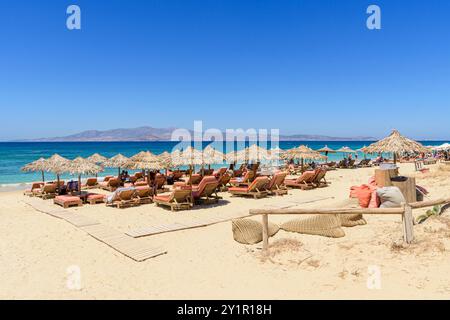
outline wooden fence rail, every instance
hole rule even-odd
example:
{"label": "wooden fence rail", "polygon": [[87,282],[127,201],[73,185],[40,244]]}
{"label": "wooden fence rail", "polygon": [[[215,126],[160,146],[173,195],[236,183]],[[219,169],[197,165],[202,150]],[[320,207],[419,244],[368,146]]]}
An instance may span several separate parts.
{"label": "wooden fence rail", "polygon": [[399,208],[313,208],[269,209],[252,209],[249,211],[250,215],[262,215],[263,235],[263,250],[267,250],[269,242],[268,229],[268,215],[283,215],[314,214],[361,214],[365,215],[370,214],[379,214],[384,215],[397,214],[402,215],[403,227],[403,238],[406,243],[410,243],[414,240],[413,229],[413,220],[412,209],[423,208],[438,205],[450,203],[450,198],[445,199],[440,199],[404,204]]}

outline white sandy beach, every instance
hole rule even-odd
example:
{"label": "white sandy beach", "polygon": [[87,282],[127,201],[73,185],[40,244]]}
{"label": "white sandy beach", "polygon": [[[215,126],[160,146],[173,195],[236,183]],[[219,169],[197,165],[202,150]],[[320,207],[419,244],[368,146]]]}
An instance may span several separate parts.
{"label": "white sandy beach", "polygon": [[[0,193],[0,299],[7,299],[282,299],[432,299],[448,299],[450,295],[450,275],[448,262],[450,257],[450,211],[414,227],[415,243],[404,247],[396,245],[402,237],[401,216],[366,216],[367,225],[344,229],[347,236],[335,239],[280,231],[271,240],[270,257],[263,257],[260,244],[248,246],[233,241],[230,221],[205,227],[139,238],[140,241],[162,246],[168,253],[139,263],[128,258],[65,221],[35,210],[24,202],[27,198],[17,191]],[[106,225],[124,233],[132,229],[165,223],[182,222],[211,216],[245,214],[252,208],[261,208],[285,201],[306,202],[303,207],[330,207],[347,199],[350,186],[366,183],[373,172],[373,167],[364,169],[331,171],[327,173],[327,180],[331,182],[329,187],[307,191],[291,190],[287,196],[259,199],[230,198],[227,193],[222,193],[224,205],[213,206],[199,206],[190,211],[171,212],[153,204],[127,209],[109,208],[102,204],[66,209],[95,219]],[[438,171],[436,164],[428,174],[417,174],[417,183],[428,189],[432,199],[450,195],[450,171]],[[81,271],[81,290],[72,290],[67,287],[67,268],[74,265],[79,266]],[[379,266],[381,273],[381,289],[367,289],[368,266]],[[400,164],[400,174],[414,174],[414,164]],[[269,220],[276,222],[287,221],[293,217],[280,216]],[[414,216],[421,214],[425,210],[414,210]]]}

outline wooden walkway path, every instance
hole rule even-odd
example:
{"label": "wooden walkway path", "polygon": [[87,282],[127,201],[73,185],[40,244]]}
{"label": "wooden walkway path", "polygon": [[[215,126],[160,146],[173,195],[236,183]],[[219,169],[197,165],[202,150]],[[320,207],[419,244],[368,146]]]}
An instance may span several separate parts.
{"label": "wooden walkway path", "polygon": [[66,221],[79,228],[87,233],[94,238],[104,243],[115,250],[136,261],[142,261],[167,253],[163,248],[150,246],[136,239],[104,225],[95,220],[77,213],[60,208],[53,207],[41,199],[31,198],[24,202],[38,211]]}
{"label": "wooden walkway path", "polygon": [[[224,214],[219,216],[204,218],[197,218],[188,222],[179,222],[168,224],[163,224],[134,229],[127,231],[126,234],[131,237],[136,238],[183,230],[202,227],[247,217],[250,217],[248,210],[234,213],[235,214]],[[303,201],[284,200],[274,204],[266,205],[265,208],[270,209],[285,209],[294,207],[299,205],[321,201],[332,198],[332,197],[317,197],[310,199],[306,199]]]}

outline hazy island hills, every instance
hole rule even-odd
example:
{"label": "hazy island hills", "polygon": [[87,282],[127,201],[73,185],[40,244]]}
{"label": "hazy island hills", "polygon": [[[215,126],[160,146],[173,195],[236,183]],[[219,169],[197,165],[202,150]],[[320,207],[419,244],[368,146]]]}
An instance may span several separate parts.
{"label": "hazy island hills", "polygon": [[[91,130],[85,131],[71,135],[59,137],[32,139],[21,140],[19,141],[36,142],[109,142],[118,141],[122,142],[127,141],[171,141],[172,132],[177,128],[156,128],[145,126],[146,127],[113,129],[103,131],[95,130]],[[282,141],[373,141],[378,139],[371,137],[361,136],[351,137],[334,137],[322,135],[297,134],[291,135],[284,135],[280,134],[279,140]]]}

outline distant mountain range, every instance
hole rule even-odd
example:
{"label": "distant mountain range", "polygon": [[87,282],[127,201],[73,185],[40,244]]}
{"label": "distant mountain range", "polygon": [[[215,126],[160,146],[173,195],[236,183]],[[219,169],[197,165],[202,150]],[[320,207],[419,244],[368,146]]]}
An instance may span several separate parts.
{"label": "distant mountain range", "polygon": [[[143,127],[124,129],[115,129],[102,131],[96,130],[90,130],[71,135],[61,137],[45,138],[21,140],[21,141],[38,142],[107,142],[118,141],[122,142],[127,141],[171,141],[172,132],[177,128],[156,128],[145,126],[147,127]],[[359,136],[355,137],[335,137],[320,135],[294,134],[296,135],[280,135],[280,141],[373,141],[378,139],[372,137]]]}

